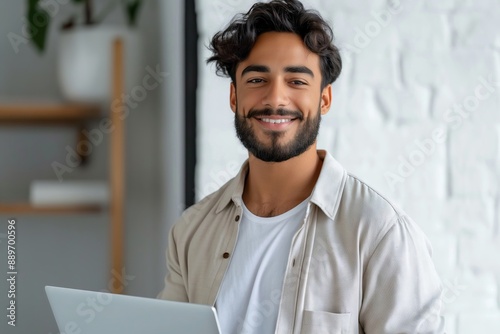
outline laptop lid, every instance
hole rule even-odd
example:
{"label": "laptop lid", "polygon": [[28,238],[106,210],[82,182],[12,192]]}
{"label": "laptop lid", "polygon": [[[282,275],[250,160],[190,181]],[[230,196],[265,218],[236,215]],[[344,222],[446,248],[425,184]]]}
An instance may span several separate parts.
{"label": "laptop lid", "polygon": [[216,314],[215,308],[208,305],[202,305],[123,295],[50,286],[46,286],[45,290],[59,329],[61,333],[100,334],[118,333],[123,334],[185,334],[190,333],[221,334]]}

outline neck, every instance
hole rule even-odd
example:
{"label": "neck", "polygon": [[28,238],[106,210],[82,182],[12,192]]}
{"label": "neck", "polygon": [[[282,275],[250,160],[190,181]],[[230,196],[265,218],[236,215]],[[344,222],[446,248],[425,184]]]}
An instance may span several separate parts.
{"label": "neck", "polygon": [[318,156],[316,150],[316,145],[312,145],[307,151],[298,156],[283,162],[278,163],[261,161],[250,154],[249,161],[249,169],[245,184],[243,195],[243,200],[248,209],[253,213],[260,216],[274,216],[286,212],[300,203],[309,197],[315,185],[321,169],[322,161]]}

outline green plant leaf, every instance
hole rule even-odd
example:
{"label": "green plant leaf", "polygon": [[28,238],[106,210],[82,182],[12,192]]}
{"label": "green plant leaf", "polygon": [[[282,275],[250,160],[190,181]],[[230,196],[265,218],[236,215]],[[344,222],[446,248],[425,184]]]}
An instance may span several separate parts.
{"label": "green plant leaf", "polygon": [[50,21],[50,15],[44,9],[39,6],[39,0],[29,0],[28,7],[27,15],[28,27],[28,33],[31,40],[39,52],[43,52],[45,48],[47,32]]}
{"label": "green plant leaf", "polygon": [[141,0],[125,0],[125,6],[127,17],[128,24],[131,26],[135,26],[136,25],[137,17],[139,10],[141,6],[142,2]]}

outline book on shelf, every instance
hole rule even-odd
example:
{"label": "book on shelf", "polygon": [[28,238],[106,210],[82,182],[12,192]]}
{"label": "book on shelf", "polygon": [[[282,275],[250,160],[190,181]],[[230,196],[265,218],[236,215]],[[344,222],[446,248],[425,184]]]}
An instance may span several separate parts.
{"label": "book on shelf", "polygon": [[108,183],[104,181],[85,180],[71,181],[66,181],[60,182],[56,180],[36,180],[31,183],[30,190],[30,204],[37,206],[62,205],[108,205],[110,196],[109,187]]}

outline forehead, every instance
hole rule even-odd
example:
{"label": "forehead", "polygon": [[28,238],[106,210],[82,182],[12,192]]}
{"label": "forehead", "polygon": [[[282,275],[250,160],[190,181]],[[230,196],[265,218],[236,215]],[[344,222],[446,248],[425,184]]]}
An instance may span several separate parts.
{"label": "forehead", "polygon": [[243,69],[250,65],[261,65],[268,66],[272,71],[281,71],[290,66],[306,66],[314,72],[315,76],[320,74],[320,65],[319,56],[308,49],[303,42],[300,36],[294,33],[282,32],[267,32],[260,35],[257,39],[248,57],[239,64],[236,71],[237,76],[240,76]]}

